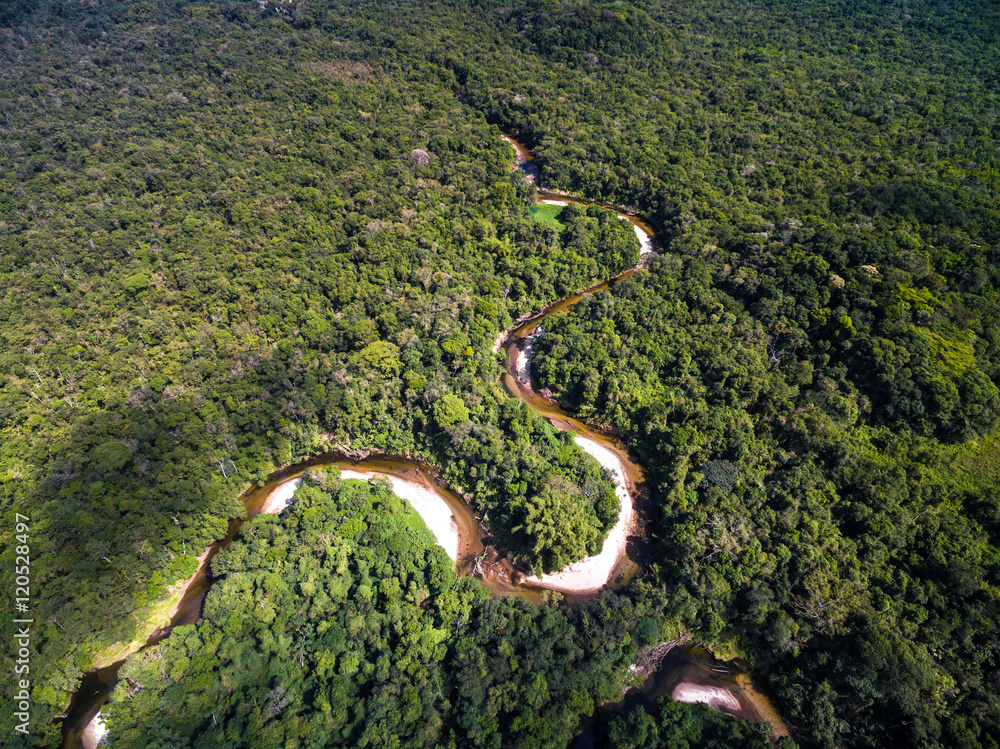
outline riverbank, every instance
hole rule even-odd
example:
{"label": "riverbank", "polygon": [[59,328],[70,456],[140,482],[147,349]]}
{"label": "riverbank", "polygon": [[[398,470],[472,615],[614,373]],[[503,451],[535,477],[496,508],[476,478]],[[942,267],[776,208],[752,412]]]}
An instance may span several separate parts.
{"label": "riverbank", "polygon": [[452,561],[457,562],[459,558],[459,551],[463,541],[458,520],[448,503],[431,488],[424,483],[413,480],[408,480],[389,474],[373,471],[341,470],[341,478],[367,480],[377,475],[384,476],[390,483],[393,493],[408,502],[422,519],[435,538],[438,545],[442,547]]}
{"label": "riverbank", "polygon": [[136,630],[139,634],[128,643],[119,643],[108,648],[97,657],[92,668],[97,669],[106,668],[136,652],[149,643],[159,631],[169,628],[180,612],[185,596],[198,577],[205,572],[209,553],[211,549],[211,544],[197,556],[197,568],[191,576],[169,587],[165,598],[153,605],[147,616],[137,625]]}
{"label": "riverbank", "polygon": [[611,583],[623,559],[627,557],[627,545],[635,525],[635,508],[632,493],[629,488],[624,468],[619,458],[613,451],[593,440],[576,435],[574,439],[581,449],[593,457],[613,475],[619,504],[619,520],[607,535],[600,553],[577,562],[556,573],[527,578],[527,582],[555,591],[579,594],[598,591]]}
{"label": "riverbank", "polygon": [[[680,638],[652,648],[638,658],[625,677],[626,695],[621,705],[635,704],[636,700],[651,707],[658,696],[669,696],[677,701],[703,703],[714,709],[771,726],[771,740],[775,742],[790,733],[790,728],[774,707],[774,703],[753,679],[752,666],[740,657],[723,662],[682,633]],[[524,317],[500,335],[492,348],[496,352],[507,346],[505,387],[512,396],[520,398],[558,428],[577,431],[576,441],[583,447],[588,440],[579,434],[594,436],[589,442],[616,456],[619,468],[630,468],[625,473],[633,477],[632,486],[645,479],[644,470],[628,456],[624,443],[613,445],[610,431],[602,432],[600,426],[582,422],[571,416],[548,394],[536,392],[531,386],[530,367],[535,341],[542,332],[540,323],[544,317],[572,308],[583,297],[610,287],[616,281],[628,277],[647,262],[653,247],[652,231],[644,232],[645,227],[631,212],[627,215],[619,212],[618,216],[632,222],[641,245],[640,260],[636,267],[606,282],[548,305],[540,313]],[[574,202],[584,205],[595,204],[618,211],[617,207],[556,191],[538,190],[539,202],[559,206]],[[525,147],[508,136],[503,137],[518,153],[518,164],[523,167],[530,164],[530,154]],[[602,577],[595,566],[590,583]],[[584,572],[584,560],[570,567]],[[616,474],[616,486],[629,484]],[[604,549],[613,548],[611,532]],[[601,465],[610,468],[606,454]],[[551,583],[553,576],[541,576]]]}

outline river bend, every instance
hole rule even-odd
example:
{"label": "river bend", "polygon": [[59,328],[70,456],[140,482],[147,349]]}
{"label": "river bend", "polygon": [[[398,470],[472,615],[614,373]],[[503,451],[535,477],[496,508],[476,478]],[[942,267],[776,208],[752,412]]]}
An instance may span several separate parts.
{"label": "river bend", "polygon": [[[143,648],[159,642],[176,626],[195,623],[200,617],[202,604],[212,582],[208,570],[213,556],[228,547],[244,524],[259,514],[279,512],[289,505],[303,473],[310,467],[337,466],[343,478],[367,480],[380,474],[389,480],[394,493],[411,503],[461,573],[476,575],[495,595],[518,595],[537,602],[544,600],[546,589],[577,597],[594,595],[607,585],[618,589],[628,583],[638,571],[644,545],[637,499],[646,495],[646,473],[621,440],[566,413],[556,402],[533,389],[529,367],[534,342],[546,317],[569,310],[585,297],[606,289],[635,272],[634,267],[613,278],[549,304],[540,311],[518,321],[499,335],[492,350],[497,353],[506,348],[506,370],[502,380],[507,393],[539,412],[556,429],[573,431],[575,442],[613,475],[620,504],[618,521],[608,534],[601,552],[555,573],[526,577],[514,569],[501,551],[489,544],[489,537],[469,503],[442,482],[435,467],[399,456],[379,455],[356,461],[337,451],[317,456],[274,474],[264,486],[248,490],[242,498],[248,517],[231,521],[228,535],[210,546],[199,558],[199,569],[184,586],[167,625],[150,632]],[[668,694],[683,701],[700,701],[753,720],[771,722],[776,737],[788,732],[770,702],[750,684],[749,669],[726,664],[726,673],[743,675],[722,683],[710,655],[691,646],[677,647],[668,676],[662,667],[650,676],[640,695]],[[93,749],[104,731],[99,709],[109,698],[124,659],[86,673],[68,708],[63,723],[64,749]],[[640,266],[657,245],[654,229],[630,211],[598,201],[585,200],[561,192],[537,190],[539,203],[597,205],[611,209],[632,225],[640,244]],[[528,180],[535,183],[538,173],[525,146],[504,134],[517,156],[517,164]]]}

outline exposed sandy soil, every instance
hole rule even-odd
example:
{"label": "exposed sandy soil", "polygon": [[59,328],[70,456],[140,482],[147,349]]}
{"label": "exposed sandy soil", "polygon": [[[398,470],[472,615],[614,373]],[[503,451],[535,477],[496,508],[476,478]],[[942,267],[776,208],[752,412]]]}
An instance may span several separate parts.
{"label": "exposed sandy soil", "polygon": [[578,593],[596,591],[610,582],[617,564],[625,554],[629,533],[634,517],[633,499],[628,490],[624,470],[618,457],[608,448],[592,440],[576,435],[574,439],[580,448],[592,456],[604,467],[613,473],[620,505],[618,521],[609,533],[599,554],[586,558],[568,566],[560,572],[527,578],[527,582],[561,592]]}
{"label": "exposed sandy soil", "polygon": [[279,513],[289,505],[296,489],[302,484],[302,478],[295,478],[287,481],[277,486],[266,499],[260,510],[260,514],[266,514]]}
{"label": "exposed sandy soil", "polygon": [[[638,226],[633,224],[634,231],[640,243],[640,255],[644,255],[652,252],[653,239],[651,235]],[[619,217],[627,220],[627,217],[623,215],[619,215]]]}

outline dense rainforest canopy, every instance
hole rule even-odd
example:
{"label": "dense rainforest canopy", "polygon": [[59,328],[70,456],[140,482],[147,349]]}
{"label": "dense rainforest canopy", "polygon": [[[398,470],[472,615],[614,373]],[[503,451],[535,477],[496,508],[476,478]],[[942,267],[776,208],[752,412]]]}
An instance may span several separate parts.
{"label": "dense rainforest canopy", "polygon": [[[384,488],[316,476],[285,516],[256,520],[212,569],[220,577],[199,624],[128,660],[109,715],[115,746],[349,745],[568,746],[600,703],[615,701],[636,650],[687,629],[704,642],[738,650],[766,670],[800,742],[833,747],[923,746],[996,747],[1000,740],[1000,502],[998,253],[1000,249],[1000,16],[991,2],[538,2],[16,2],[0,4],[0,531],[4,569],[14,568],[14,512],[31,517],[34,736],[17,739],[5,711],[0,726],[16,747],[55,744],[60,714],[82,673],[144,636],[170,586],[193,572],[196,555],[242,512],[240,491],[284,465],[335,446],[419,455],[472,497],[499,543],[528,568],[551,570],[596,549],[610,525],[611,480],[566,437],[503,393],[494,340],[516,318],[635,264],[639,247],[628,225],[598,207],[532,215],[534,188],[515,172],[501,129],[531,146],[543,185],[636,208],[661,230],[660,256],[635,276],[551,322],[538,342],[534,376],[583,417],[618,429],[652,471],[654,560],[630,589],[577,608],[486,598],[474,580],[457,579],[406,508]],[[705,711],[669,703],[600,720],[596,740],[612,746],[760,746],[761,731]]]}
{"label": "dense rainforest canopy", "polygon": [[381,485],[341,481],[334,475],[313,475],[298,491],[293,509],[280,518],[264,517],[250,525],[241,540],[213,562],[213,572],[225,578],[212,590],[201,627],[180,627],[162,646],[127,660],[111,727],[115,746],[174,747],[181,745],[214,746],[487,746],[557,744],[576,729],[580,714],[620,695],[616,670],[625,667],[636,648],[627,630],[650,606],[609,596],[584,611],[492,598],[474,578],[459,578],[410,507]]}

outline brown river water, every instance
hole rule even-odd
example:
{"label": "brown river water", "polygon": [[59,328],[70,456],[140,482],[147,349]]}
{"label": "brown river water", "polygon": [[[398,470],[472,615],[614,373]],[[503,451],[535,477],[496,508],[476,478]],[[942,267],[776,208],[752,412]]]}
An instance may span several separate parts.
{"label": "brown river water", "polygon": [[[600,582],[592,585],[526,577],[515,570],[492,540],[467,500],[445,485],[434,466],[398,456],[381,455],[355,460],[335,451],[310,458],[273,474],[264,486],[251,488],[241,497],[248,516],[230,521],[227,536],[211,545],[203,556],[199,569],[189,580],[168,625],[150,632],[144,648],[160,642],[177,626],[197,623],[205,596],[214,582],[210,575],[211,559],[230,545],[244,524],[262,512],[268,499],[281,486],[300,477],[308,468],[335,466],[341,470],[370,475],[381,474],[426,489],[448,504],[458,536],[457,571],[477,576],[495,595],[517,595],[537,603],[545,601],[550,587],[571,600],[592,597],[605,585],[619,590],[634,579],[649,551],[644,530],[649,509],[648,475],[622,440],[565,412],[554,400],[533,389],[526,366],[532,338],[547,317],[569,310],[585,297],[607,289],[636,272],[634,267],[613,278],[549,304],[539,312],[514,324],[498,337],[494,350],[506,349],[506,369],[502,382],[507,393],[534,409],[556,429],[572,431],[586,451],[618,463],[625,485],[618,495],[633,509],[613,559],[599,571]],[[673,647],[639,689],[629,690],[620,707],[651,703],[661,696],[708,703],[715,709],[771,725],[773,739],[788,734],[788,729],[767,694],[766,686],[745,661],[720,662],[700,646],[687,643]],[[112,692],[124,659],[85,674],[66,711],[63,723],[64,749],[93,749],[100,733],[95,719]],[[644,255],[656,247],[656,232],[640,218],[616,206],[538,189],[539,201],[599,205],[613,210],[635,227]],[[526,146],[507,136],[503,137],[516,150],[518,163],[531,182],[538,175]],[[580,745],[586,744],[586,731]]]}

